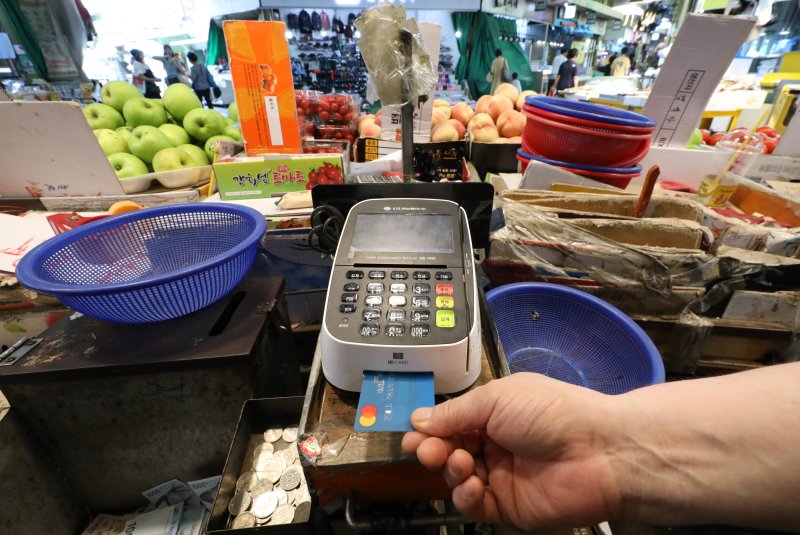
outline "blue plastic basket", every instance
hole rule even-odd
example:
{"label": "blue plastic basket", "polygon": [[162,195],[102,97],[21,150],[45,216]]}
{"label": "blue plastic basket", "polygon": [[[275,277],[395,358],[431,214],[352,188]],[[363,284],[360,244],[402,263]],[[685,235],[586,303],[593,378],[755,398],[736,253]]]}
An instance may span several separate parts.
{"label": "blue plastic basket", "polygon": [[530,96],[525,99],[526,104],[550,112],[587,120],[623,126],[647,128],[654,128],[656,124],[652,119],[640,114],[608,106],[586,102],[575,101],[559,98],[540,96]]}
{"label": "blue plastic basket", "polygon": [[640,327],[621,311],[602,300],[584,292],[560,285],[541,283],[513,283],[488,291],[486,298],[511,372],[533,372],[609,394],[621,394],[640,387],[663,382],[665,377],[663,362],[653,343]]}
{"label": "blue plastic basket", "polygon": [[529,154],[518,148],[517,153],[526,159],[540,162],[559,167],[566,167],[583,171],[605,173],[630,174],[640,174],[642,171],[642,166],[638,164],[630,167],[606,167],[572,163],[549,159],[541,156]]}
{"label": "blue plastic basket", "polygon": [[259,242],[266,229],[266,222],[260,213],[250,208],[225,204],[203,203],[151,208],[107,218],[74,229],[50,239],[26,254],[18,264],[16,275],[23,285],[38,292],[54,295],[70,308],[95,318],[119,323],[145,323],[183,316],[212,304],[231,292],[242,280],[253,263]]}

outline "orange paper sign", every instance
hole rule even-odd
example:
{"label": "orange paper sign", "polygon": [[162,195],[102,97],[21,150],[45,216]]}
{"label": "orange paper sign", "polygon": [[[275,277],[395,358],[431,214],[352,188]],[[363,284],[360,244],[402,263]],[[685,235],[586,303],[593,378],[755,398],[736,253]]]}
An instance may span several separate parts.
{"label": "orange paper sign", "polygon": [[283,22],[237,21],[225,21],[223,27],[229,56],[234,89],[246,152],[249,156],[273,153],[302,153],[294,94],[294,88],[289,51],[285,36],[286,28]]}

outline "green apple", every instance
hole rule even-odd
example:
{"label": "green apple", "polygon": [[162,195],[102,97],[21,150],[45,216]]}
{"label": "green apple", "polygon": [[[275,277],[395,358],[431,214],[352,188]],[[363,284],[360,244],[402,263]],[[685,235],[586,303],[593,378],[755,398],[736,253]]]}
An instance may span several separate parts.
{"label": "green apple", "polygon": [[180,126],[172,124],[164,124],[158,127],[167,137],[173,146],[176,147],[183,144],[188,144],[190,140],[188,133]]}
{"label": "green apple", "polygon": [[[197,141],[204,142],[213,136],[222,134],[224,127],[218,117],[218,113],[208,109],[199,108],[193,109],[187,113],[183,120],[183,128]],[[174,86],[179,84],[172,84]]]}
{"label": "green apple", "polygon": [[692,133],[688,145],[691,148],[699,147],[700,144],[702,144],[703,140],[702,132],[696,128]]}
{"label": "green apple", "polygon": [[131,99],[138,98],[144,98],[142,94],[137,87],[125,81],[112,81],[105,84],[101,90],[101,99],[103,103],[112,107],[122,114],[124,103]]}
{"label": "green apple", "polygon": [[223,130],[223,135],[229,136],[233,138],[238,142],[242,142],[243,140],[241,132],[238,127],[234,126],[228,126]]}
{"label": "green apple", "polygon": [[123,115],[127,123],[134,127],[147,125],[157,127],[165,123],[167,119],[165,110],[162,104],[151,99],[144,98],[142,99],[132,99],[126,102],[123,108]]}
{"label": "green apple", "polygon": [[138,126],[133,131],[129,143],[130,152],[142,160],[147,163],[151,163],[154,157],[160,150],[172,147],[170,141],[162,131],[153,126]]}
{"label": "green apple", "polygon": [[209,138],[206,142],[204,146],[204,150],[209,159],[213,163],[216,152],[216,150],[212,150],[212,145],[215,141],[219,140],[224,141],[230,141],[235,142],[236,140],[230,136],[224,135],[216,135]]}
{"label": "green apple", "polygon": [[183,121],[185,117],[191,110],[203,107],[199,98],[189,86],[184,84],[171,84],[165,91],[162,98],[162,102],[169,113],[179,121]]}
{"label": "green apple", "polygon": [[134,127],[126,126],[121,126],[114,131],[121,136],[125,140],[126,144],[128,143],[132,133]]}
{"label": "green apple", "polygon": [[103,104],[97,103],[87,105],[83,110],[83,114],[92,129],[109,129],[113,130],[125,124],[123,118],[113,107]]}
{"label": "green apple", "polygon": [[152,165],[155,172],[167,171],[189,167],[193,167],[191,158],[185,150],[174,147],[170,147],[160,151],[154,156]]}
{"label": "green apple", "polygon": [[121,179],[139,176],[148,173],[148,169],[145,163],[137,157],[131,154],[122,152],[112,154],[108,156],[108,160],[114,170],[117,177]]}
{"label": "green apple", "polygon": [[113,130],[107,129],[96,129],[94,133],[103,151],[106,156],[116,153],[123,152],[128,152],[128,148],[127,143],[122,136],[121,136]]}
{"label": "green apple", "polygon": [[239,122],[239,116],[237,103],[235,101],[229,105],[228,110],[228,115],[234,123],[235,122]]}
{"label": "green apple", "polygon": [[177,148],[182,149],[189,155],[190,161],[190,167],[196,167],[209,165],[209,160],[204,150],[196,145],[188,144],[178,145]]}
{"label": "green apple", "polygon": [[231,126],[235,125],[235,122],[228,117],[225,117],[225,120],[226,126]]}

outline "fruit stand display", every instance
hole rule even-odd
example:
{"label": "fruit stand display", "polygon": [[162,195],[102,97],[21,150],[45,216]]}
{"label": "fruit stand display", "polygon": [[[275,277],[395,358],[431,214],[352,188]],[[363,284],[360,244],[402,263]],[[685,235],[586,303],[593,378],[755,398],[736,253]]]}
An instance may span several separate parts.
{"label": "fruit stand display", "polygon": [[173,84],[167,88],[161,100],[144,98],[136,87],[124,81],[112,81],[104,86],[101,93],[102,103],[93,103],[83,109],[84,114],[110,164],[126,191],[132,192],[131,184],[143,175],[153,172],[157,173],[208,166],[215,158],[215,141],[243,142],[241,132],[233,121],[237,118],[235,104],[229,111],[230,117],[225,117],[217,111],[203,108],[201,101],[189,86],[182,84]]}

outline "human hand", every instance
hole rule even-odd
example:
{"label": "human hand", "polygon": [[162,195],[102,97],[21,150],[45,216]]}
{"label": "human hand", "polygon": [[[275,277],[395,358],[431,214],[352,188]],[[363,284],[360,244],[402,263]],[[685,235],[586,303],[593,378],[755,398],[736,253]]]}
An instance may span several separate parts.
{"label": "human hand", "polygon": [[419,409],[412,414],[412,422],[418,431],[405,434],[402,444],[404,451],[416,454],[423,465],[432,470],[442,470],[446,482],[451,488],[454,505],[472,520],[514,525],[526,531],[547,526],[567,526],[586,525],[619,516],[622,498],[609,462],[610,434],[614,427],[609,396],[535,374],[520,373],[490,383],[430,409]]}

